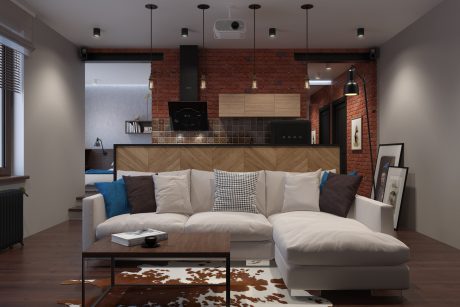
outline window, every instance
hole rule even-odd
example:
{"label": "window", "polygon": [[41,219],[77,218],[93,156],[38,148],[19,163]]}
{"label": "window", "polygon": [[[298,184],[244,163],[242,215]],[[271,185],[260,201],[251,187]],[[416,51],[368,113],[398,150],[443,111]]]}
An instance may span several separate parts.
{"label": "window", "polygon": [[11,175],[13,148],[12,144],[13,128],[13,111],[14,99],[18,97],[18,95],[22,95],[23,65],[23,56],[20,52],[0,44],[0,176],[7,176]]}

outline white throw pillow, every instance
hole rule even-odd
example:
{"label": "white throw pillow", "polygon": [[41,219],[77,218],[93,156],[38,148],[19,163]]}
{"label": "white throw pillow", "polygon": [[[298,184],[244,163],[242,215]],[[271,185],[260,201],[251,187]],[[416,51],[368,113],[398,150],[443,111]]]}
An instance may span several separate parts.
{"label": "white throw pillow", "polygon": [[192,169],[191,172],[191,202],[194,213],[211,211],[213,206],[214,200],[215,185],[214,180],[214,173],[212,172]]}
{"label": "white throw pillow", "polygon": [[188,215],[193,213],[190,200],[190,193],[187,175],[175,176],[168,176],[159,174],[161,175],[153,175],[155,187],[155,195],[157,207],[157,213],[179,213]]}
{"label": "white throw pillow", "polygon": [[257,207],[257,200],[256,191],[259,174],[259,172],[229,172],[218,170],[214,170],[215,186],[215,197],[212,211],[244,212],[253,213],[259,213]]}
{"label": "white throw pillow", "polygon": [[319,199],[320,191],[319,189],[321,169],[315,172],[295,174],[291,173],[286,173],[285,180],[284,199],[282,212],[299,211],[320,211],[319,204]]}

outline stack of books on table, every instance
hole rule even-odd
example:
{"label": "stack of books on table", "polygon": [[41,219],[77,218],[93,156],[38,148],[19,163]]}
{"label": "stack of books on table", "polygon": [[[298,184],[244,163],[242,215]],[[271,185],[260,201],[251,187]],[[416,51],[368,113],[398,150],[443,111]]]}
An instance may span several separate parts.
{"label": "stack of books on table", "polygon": [[112,242],[122,245],[127,246],[133,246],[142,244],[145,240],[145,237],[149,237],[152,236],[157,238],[157,241],[167,240],[168,234],[165,232],[153,229],[143,229],[137,231],[112,234]]}

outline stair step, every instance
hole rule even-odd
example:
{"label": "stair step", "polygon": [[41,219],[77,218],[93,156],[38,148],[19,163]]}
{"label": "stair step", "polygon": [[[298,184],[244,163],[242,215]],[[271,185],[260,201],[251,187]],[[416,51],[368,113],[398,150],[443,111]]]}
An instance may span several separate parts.
{"label": "stair step", "polygon": [[68,212],[69,220],[82,220],[82,206],[80,205],[78,205],[68,209]]}
{"label": "stair step", "polygon": [[76,197],[77,202],[78,201],[82,201],[83,199],[83,198],[97,194],[99,193],[96,191],[86,191],[85,195],[81,195]]}
{"label": "stair step", "polygon": [[77,206],[72,207],[67,210],[70,212],[82,212],[82,207],[81,205],[77,205]]}

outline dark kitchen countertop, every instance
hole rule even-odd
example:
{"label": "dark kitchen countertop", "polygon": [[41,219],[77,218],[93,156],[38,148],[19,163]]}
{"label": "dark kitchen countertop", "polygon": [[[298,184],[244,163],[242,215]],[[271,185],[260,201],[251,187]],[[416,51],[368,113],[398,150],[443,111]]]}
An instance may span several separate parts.
{"label": "dark kitchen countertop", "polygon": [[276,145],[270,144],[231,144],[225,143],[227,144],[215,143],[196,143],[198,144],[192,143],[174,143],[156,144],[149,143],[145,144],[114,144],[114,149],[119,146],[126,147],[182,147],[186,146],[191,147],[339,147],[338,145],[332,144],[324,144],[326,145],[316,144],[312,145],[310,144],[280,144]]}

